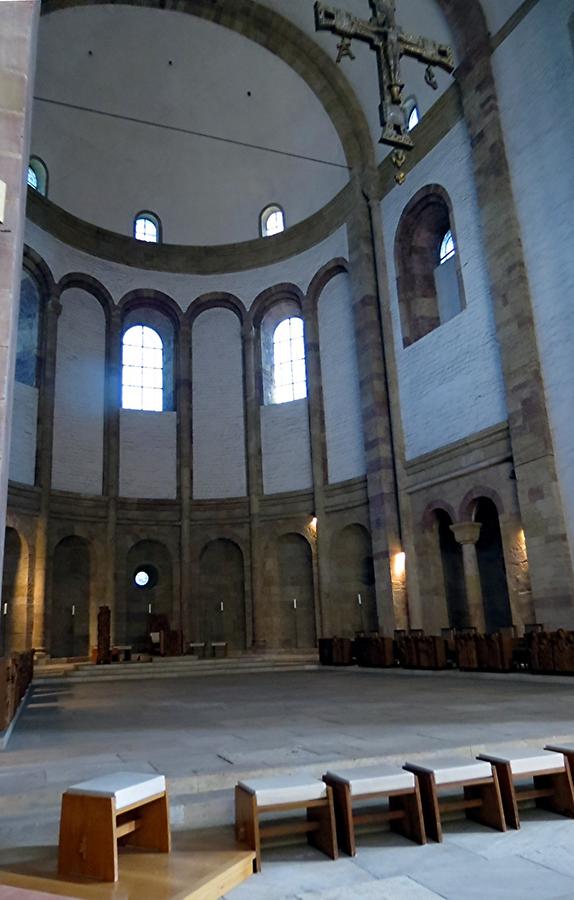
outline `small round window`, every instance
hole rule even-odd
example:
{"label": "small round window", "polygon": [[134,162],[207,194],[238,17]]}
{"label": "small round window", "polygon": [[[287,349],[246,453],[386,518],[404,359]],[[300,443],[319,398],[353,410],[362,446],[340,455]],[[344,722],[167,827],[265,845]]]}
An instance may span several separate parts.
{"label": "small round window", "polygon": [[158,576],[157,570],[151,565],[138,566],[133,575],[133,584],[139,589],[144,590],[153,588],[157,584]]}

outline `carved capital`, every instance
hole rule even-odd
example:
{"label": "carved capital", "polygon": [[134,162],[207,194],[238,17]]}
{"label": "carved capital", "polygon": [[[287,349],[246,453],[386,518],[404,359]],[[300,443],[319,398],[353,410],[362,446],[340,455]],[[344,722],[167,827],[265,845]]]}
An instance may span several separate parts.
{"label": "carved capital", "polygon": [[467,522],[457,523],[450,526],[450,528],[454,535],[457,542],[462,545],[469,544],[476,544],[480,536],[481,522]]}

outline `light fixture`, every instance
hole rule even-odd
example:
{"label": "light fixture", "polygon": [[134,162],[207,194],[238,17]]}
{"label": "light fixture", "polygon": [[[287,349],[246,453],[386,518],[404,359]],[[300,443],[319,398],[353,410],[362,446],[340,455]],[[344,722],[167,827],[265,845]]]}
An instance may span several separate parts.
{"label": "light fixture", "polygon": [[404,578],[406,570],[406,553],[402,551],[397,553],[393,555],[392,561],[393,575],[396,580]]}

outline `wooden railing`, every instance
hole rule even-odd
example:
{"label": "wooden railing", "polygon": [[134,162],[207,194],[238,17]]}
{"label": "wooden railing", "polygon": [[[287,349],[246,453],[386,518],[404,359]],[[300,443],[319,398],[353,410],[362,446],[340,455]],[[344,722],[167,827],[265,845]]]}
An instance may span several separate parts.
{"label": "wooden railing", "polygon": [[9,726],[17,711],[20,704],[33,677],[33,650],[14,654],[9,657],[0,658],[0,731],[4,731]]}
{"label": "wooden railing", "polygon": [[495,672],[528,671],[547,674],[574,674],[574,631],[561,630],[547,633],[541,626],[533,626],[533,631],[522,637],[513,636],[511,629],[495,634],[479,634],[470,629],[460,632],[447,629],[441,636],[427,635],[419,630],[396,632],[394,638],[371,635],[357,635],[355,639],[342,638],[324,639],[320,641],[320,659],[323,665],[358,665],[364,667],[395,667],[419,669],[457,668],[464,671],[488,671]]}

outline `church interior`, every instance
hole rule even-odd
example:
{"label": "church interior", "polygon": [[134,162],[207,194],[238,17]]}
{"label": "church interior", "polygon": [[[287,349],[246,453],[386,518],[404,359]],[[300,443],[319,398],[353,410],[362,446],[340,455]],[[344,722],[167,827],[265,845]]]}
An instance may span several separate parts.
{"label": "church interior", "polygon": [[393,900],[574,899],[574,252],[574,0],[189,0],[0,0],[0,511],[5,538],[0,551],[0,898],[85,897],[148,900]]}

